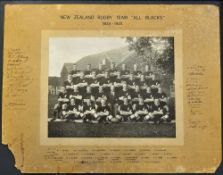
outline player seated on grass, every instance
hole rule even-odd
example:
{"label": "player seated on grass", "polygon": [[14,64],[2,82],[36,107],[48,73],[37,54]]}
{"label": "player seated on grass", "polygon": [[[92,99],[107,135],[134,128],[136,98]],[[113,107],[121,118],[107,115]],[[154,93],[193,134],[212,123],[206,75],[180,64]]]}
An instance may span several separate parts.
{"label": "player seated on grass", "polygon": [[132,118],[133,118],[135,117],[131,115],[133,115],[133,111],[132,107],[129,103],[127,98],[125,96],[124,99],[124,103],[119,105],[118,108],[118,113],[117,111],[118,115],[117,114],[116,118],[119,119],[119,121],[127,121],[131,119]]}
{"label": "player seated on grass", "polygon": [[104,122],[108,122],[110,118],[112,118],[111,114],[111,110],[108,104],[106,104],[106,100],[105,99],[101,99],[101,105],[99,105],[96,111],[96,117],[99,122],[100,123]]}
{"label": "player seated on grass", "polygon": [[160,103],[159,99],[154,99],[154,104],[152,106],[150,111],[148,115],[144,117],[144,120],[148,121],[152,121],[151,120],[155,122],[155,123],[159,123],[169,121],[169,109],[167,105],[163,105],[165,106],[160,105]]}
{"label": "player seated on grass", "polygon": [[69,104],[63,104],[62,107],[61,115],[61,119],[63,119],[67,121],[73,120],[75,118],[74,113],[73,111],[69,110],[68,105]]}
{"label": "player seated on grass", "polygon": [[139,103],[138,104],[134,104],[133,107],[134,115],[130,116],[131,120],[136,121],[143,121],[144,118],[147,114],[148,116],[149,111],[148,110],[147,105],[144,104],[144,102],[143,98],[140,97],[139,99]]}
{"label": "player seated on grass", "polygon": [[86,103],[84,103],[82,112],[83,116],[83,118],[82,116],[84,122],[90,122],[97,119],[96,110],[96,108],[93,102],[89,99],[89,100],[86,101]]}
{"label": "player seated on grass", "polygon": [[79,108],[80,106],[75,103],[75,99],[73,97],[72,99],[71,97],[70,102],[68,105],[68,110],[67,114],[68,116],[66,117],[67,121],[74,120],[80,117],[80,108]]}
{"label": "player seated on grass", "polygon": [[62,87],[61,91],[59,93],[58,97],[57,102],[54,106],[53,118],[55,119],[60,117],[60,114],[62,109],[62,105],[65,104],[69,103],[69,95],[68,95],[66,90],[65,87]]}
{"label": "player seated on grass", "polygon": [[143,94],[144,102],[146,105],[150,105],[151,106],[154,102],[154,98],[151,92],[151,88],[149,87],[147,87],[146,91],[147,92]]}

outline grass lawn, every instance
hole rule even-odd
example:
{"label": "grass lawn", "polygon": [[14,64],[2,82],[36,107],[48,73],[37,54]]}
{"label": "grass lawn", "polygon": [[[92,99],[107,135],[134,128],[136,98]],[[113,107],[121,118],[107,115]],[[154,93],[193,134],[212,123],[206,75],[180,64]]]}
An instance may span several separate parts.
{"label": "grass lawn", "polygon": [[166,138],[170,137],[174,138],[176,136],[175,127],[175,123],[149,124],[151,123],[108,123],[110,124],[102,123],[93,124],[91,123],[84,123],[62,122],[49,122],[48,125],[48,136],[51,137],[157,137],[162,138],[162,137]]}

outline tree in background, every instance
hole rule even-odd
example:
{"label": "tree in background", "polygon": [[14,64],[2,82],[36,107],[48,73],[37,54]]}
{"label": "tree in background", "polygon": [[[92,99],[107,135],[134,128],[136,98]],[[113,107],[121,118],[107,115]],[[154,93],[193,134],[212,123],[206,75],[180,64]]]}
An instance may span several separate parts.
{"label": "tree in background", "polygon": [[174,74],[174,38],[172,37],[126,37],[126,41],[129,45],[129,50],[134,50],[139,58],[140,56],[146,64],[150,65],[151,70],[157,70],[161,71],[166,74],[173,76]]}

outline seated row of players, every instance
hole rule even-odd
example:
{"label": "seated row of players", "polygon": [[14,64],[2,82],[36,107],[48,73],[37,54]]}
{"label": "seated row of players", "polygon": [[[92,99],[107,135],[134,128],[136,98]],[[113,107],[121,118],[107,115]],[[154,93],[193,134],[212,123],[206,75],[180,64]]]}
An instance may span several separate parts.
{"label": "seated row of players", "polygon": [[135,63],[132,73],[128,70],[126,70],[126,68],[125,64],[122,65],[122,69],[120,70],[116,69],[113,64],[111,64],[111,68],[108,70],[104,70],[100,64],[99,69],[95,70],[92,70],[90,65],[87,66],[87,70],[85,71],[81,71],[77,70],[77,68],[75,64],[73,69],[69,74],[67,80],[63,83],[66,88],[68,93],[72,93],[75,85],[77,87],[80,94],[82,94],[86,93],[86,87],[89,86],[92,88],[92,93],[98,93],[99,91],[99,86],[103,86],[104,92],[107,93],[109,92],[109,86],[114,85],[115,89],[115,93],[121,90],[123,84],[126,83],[129,87],[129,91],[134,90],[136,86],[138,86],[143,90],[145,91],[148,86],[151,87],[151,91],[153,92],[157,91],[157,88],[160,87],[160,81],[155,79],[155,75],[151,72],[149,70],[148,65],[145,66],[145,70],[144,72],[138,71],[138,67]]}
{"label": "seated row of players", "polygon": [[104,93],[103,86],[99,86],[99,92],[96,94],[92,93],[92,89],[91,86],[87,86],[85,94],[79,93],[75,85],[72,93],[68,93],[64,87],[58,98],[58,102],[54,108],[54,118],[59,117],[68,120],[82,120],[88,122],[110,122],[133,121],[148,121],[152,120],[155,122],[169,121],[169,109],[167,103],[167,98],[165,93],[163,93],[161,87],[158,88],[158,91],[152,94],[151,92],[151,88],[147,87],[144,93],[141,92],[138,84],[134,90],[129,92],[127,84],[123,84],[122,88],[119,92],[115,92],[115,87],[116,86],[112,85],[108,88],[110,89],[109,93]]}

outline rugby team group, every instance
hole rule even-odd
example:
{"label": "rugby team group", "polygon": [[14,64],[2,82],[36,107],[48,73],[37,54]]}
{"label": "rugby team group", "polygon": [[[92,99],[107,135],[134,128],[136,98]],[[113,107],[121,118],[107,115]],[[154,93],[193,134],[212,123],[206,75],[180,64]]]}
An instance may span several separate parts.
{"label": "rugby team group", "polygon": [[122,64],[120,68],[117,68],[113,63],[106,69],[101,63],[98,69],[92,69],[90,64],[86,65],[86,70],[79,70],[77,65],[73,63],[73,70],[69,72],[67,79],[64,83],[64,85],[59,93],[56,103],[53,110],[53,118],[49,121],[51,122],[59,120],[77,122],[100,123],[138,122],[149,122],[154,123],[171,122],[168,101],[169,97],[164,93],[160,82],[156,77],[154,73],[149,70],[149,65],[145,65],[140,71],[137,64],[134,63],[133,70],[126,69],[126,64]]}

